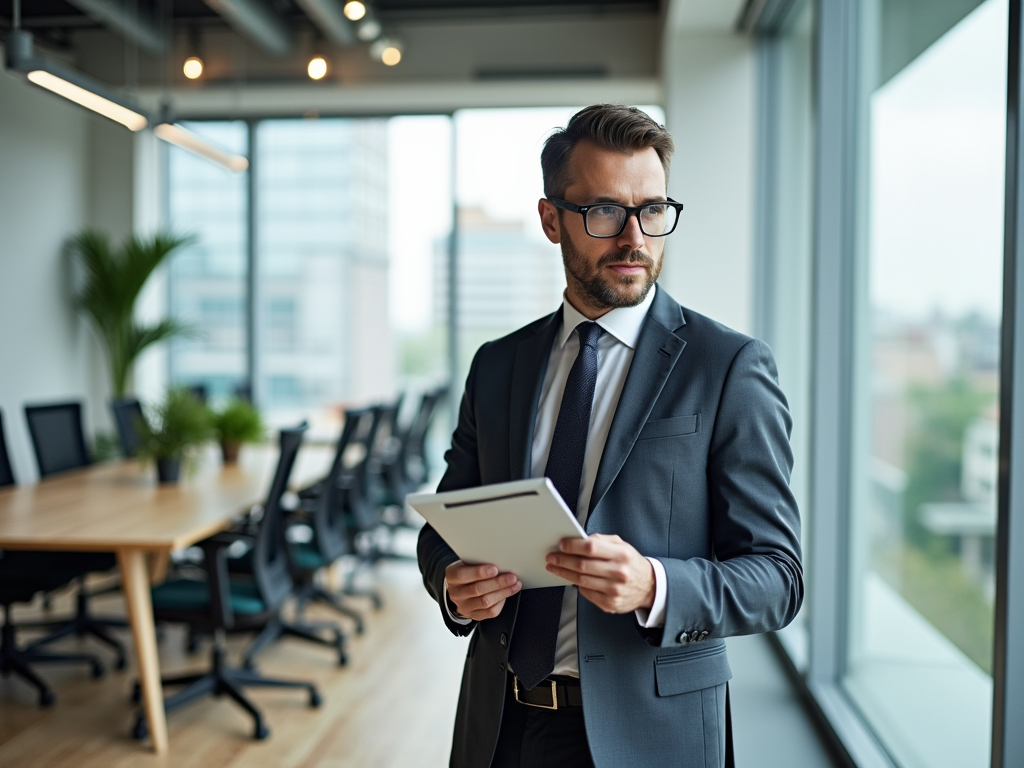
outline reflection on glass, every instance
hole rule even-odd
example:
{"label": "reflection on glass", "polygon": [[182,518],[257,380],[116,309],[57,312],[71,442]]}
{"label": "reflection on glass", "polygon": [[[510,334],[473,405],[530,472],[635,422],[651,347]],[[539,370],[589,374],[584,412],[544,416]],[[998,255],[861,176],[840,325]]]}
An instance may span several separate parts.
{"label": "reflection on glass", "polygon": [[864,175],[867,201],[858,294],[858,353],[855,380],[855,405],[851,604],[845,687],[901,767],[912,768],[988,766],[989,756],[994,579],[993,566],[1001,284],[1007,21],[1007,0],[988,0],[940,28],[928,6],[920,5],[920,19],[907,17],[906,4],[882,0],[872,29],[867,30],[874,86],[866,98],[867,160]]}
{"label": "reflection on glass", "polygon": [[[197,339],[176,339],[171,342],[170,375],[171,382],[204,386],[208,394],[217,397],[232,394],[246,377],[246,246],[247,175],[232,173],[206,160],[171,145],[168,150],[169,196],[169,225],[176,231],[198,234],[198,243],[172,259],[170,270],[170,310],[172,315],[195,325],[201,333]],[[185,127],[220,148],[242,155],[248,154],[247,126],[242,121],[189,123]]]}

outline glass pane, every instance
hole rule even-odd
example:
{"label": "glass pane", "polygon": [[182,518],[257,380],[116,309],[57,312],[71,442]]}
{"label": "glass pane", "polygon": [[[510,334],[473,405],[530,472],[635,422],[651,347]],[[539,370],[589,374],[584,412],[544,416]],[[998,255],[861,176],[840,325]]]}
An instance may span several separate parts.
{"label": "glass pane", "polygon": [[[773,59],[771,91],[773,126],[762,125],[774,140],[767,163],[772,177],[767,210],[772,219],[769,225],[770,270],[764,336],[775,354],[780,383],[788,399],[793,421],[791,443],[795,457],[791,484],[801,512],[805,572],[809,571],[809,534],[812,523],[809,504],[811,303],[812,204],[814,136],[813,89],[814,2],[804,2],[798,8],[782,36],[761,42],[770,48]],[[805,669],[808,656],[805,600],[804,609],[781,635],[798,669]]]}
{"label": "glass pane", "polygon": [[[172,382],[205,387],[208,394],[215,397],[231,394],[247,377],[246,349],[247,213],[247,174],[235,174],[177,147],[169,146],[169,192],[168,199],[170,227],[175,231],[196,233],[198,243],[183,251],[172,260],[170,270],[170,312],[172,316],[194,324],[200,333],[196,339],[175,339],[170,345],[170,378]],[[186,127],[215,145],[239,154],[248,155],[247,126],[243,121],[188,123]]]}
{"label": "glass pane", "polygon": [[430,302],[431,259],[434,252],[446,252],[451,223],[450,120],[445,117],[382,119],[266,120],[256,127],[256,160],[258,297],[257,302],[257,397],[273,423],[309,418],[314,425],[335,430],[341,406],[392,400],[406,386],[425,388],[446,379],[445,334]]}
{"label": "glass pane", "polygon": [[[461,388],[473,356],[482,343],[503,336],[559,308],[566,281],[559,248],[547,240],[540,226],[536,205],[544,192],[539,158],[545,140],[554,128],[563,127],[580,107],[557,108],[491,109],[461,110],[455,114],[458,223],[457,309],[458,371],[455,376],[456,386]],[[664,113],[659,107],[640,107],[660,123],[664,123]],[[447,280],[447,264],[440,265],[435,273],[443,285]]]}
{"label": "glass pane", "polygon": [[851,585],[846,689],[898,763],[905,768],[988,766],[992,691],[993,567],[1001,285],[1008,0],[943,4],[941,14],[930,4],[883,0],[864,13],[868,91],[863,122],[867,137],[859,265],[853,449]]}

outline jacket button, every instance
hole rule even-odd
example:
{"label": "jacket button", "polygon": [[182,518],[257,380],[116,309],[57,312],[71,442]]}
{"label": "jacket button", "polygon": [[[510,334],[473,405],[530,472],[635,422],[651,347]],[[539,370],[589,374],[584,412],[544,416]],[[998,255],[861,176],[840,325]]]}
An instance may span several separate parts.
{"label": "jacket button", "polygon": [[684,630],[678,635],[677,640],[680,644],[687,644],[689,641],[689,637],[688,632]]}
{"label": "jacket button", "polygon": [[503,648],[507,646],[507,636],[504,632],[500,636],[499,640],[500,644]]}

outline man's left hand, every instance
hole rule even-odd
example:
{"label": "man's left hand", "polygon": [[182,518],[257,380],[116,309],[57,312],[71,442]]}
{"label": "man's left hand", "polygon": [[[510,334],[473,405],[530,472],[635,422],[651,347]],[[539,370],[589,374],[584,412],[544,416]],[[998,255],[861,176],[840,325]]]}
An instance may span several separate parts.
{"label": "man's left hand", "polygon": [[627,613],[640,608],[650,609],[653,605],[655,593],[655,576],[652,564],[632,546],[616,535],[592,534],[585,539],[563,539],[559,546],[559,552],[548,554],[546,570],[566,579],[578,587],[581,595],[604,611],[610,613]]}

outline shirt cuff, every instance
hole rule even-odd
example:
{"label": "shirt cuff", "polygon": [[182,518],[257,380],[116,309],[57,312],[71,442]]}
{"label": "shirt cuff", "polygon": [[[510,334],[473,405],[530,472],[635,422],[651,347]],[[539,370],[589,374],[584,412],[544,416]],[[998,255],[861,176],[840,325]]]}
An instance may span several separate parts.
{"label": "shirt cuff", "polygon": [[473,620],[456,613],[452,610],[452,604],[448,596],[448,588],[446,579],[445,578],[443,588],[443,597],[445,610],[450,620],[459,625],[469,625]]}
{"label": "shirt cuff", "polygon": [[655,577],[655,594],[653,604],[650,609],[642,608],[635,609],[635,613],[638,623],[645,628],[656,628],[664,626],[667,595],[667,575],[663,564],[658,559],[647,557],[653,568]]}

